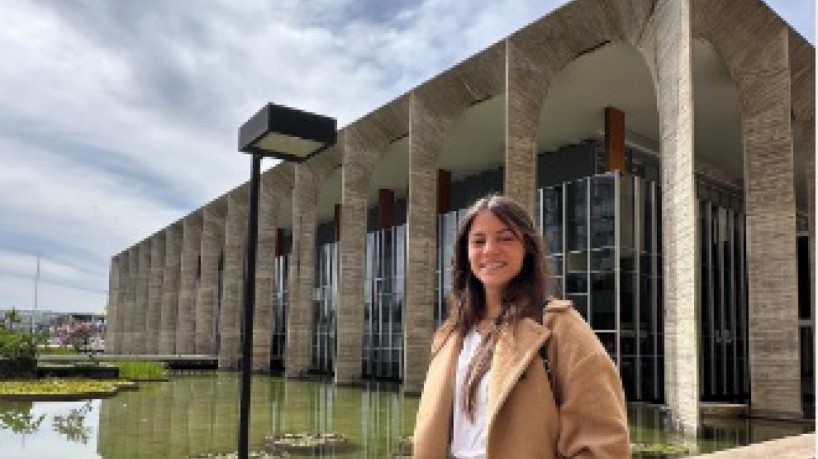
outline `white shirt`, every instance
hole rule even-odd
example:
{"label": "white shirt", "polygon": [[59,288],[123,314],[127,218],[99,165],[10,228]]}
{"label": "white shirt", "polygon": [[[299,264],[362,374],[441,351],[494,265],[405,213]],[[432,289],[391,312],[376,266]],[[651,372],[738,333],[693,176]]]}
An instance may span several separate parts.
{"label": "white shirt", "polygon": [[455,381],[452,438],[450,446],[450,454],[457,459],[485,459],[487,442],[487,418],[486,411],[488,403],[488,389],[489,371],[485,374],[479,383],[476,396],[474,424],[469,419],[462,408],[462,386],[469,366],[482,339],[481,335],[474,328],[464,337],[463,345],[458,358]]}

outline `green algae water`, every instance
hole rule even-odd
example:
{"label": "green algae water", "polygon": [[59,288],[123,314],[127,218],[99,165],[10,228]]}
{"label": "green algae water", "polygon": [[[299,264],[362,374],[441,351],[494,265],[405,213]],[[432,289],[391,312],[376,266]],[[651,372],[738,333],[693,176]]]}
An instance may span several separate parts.
{"label": "green algae water", "polygon": [[[192,456],[235,451],[237,439],[239,378],[237,373],[215,373],[201,376],[172,376],[170,382],[143,384],[138,391],[123,392],[109,399],[74,402],[0,402],[0,457],[5,459],[32,458],[90,459],[161,458],[183,459]],[[278,377],[255,376],[253,380],[250,437],[250,450],[264,450],[266,436],[288,433],[337,433],[349,440],[349,446],[339,451],[322,454],[292,454],[292,458],[390,458],[397,453],[403,437],[411,435],[418,403],[418,397],[402,395],[396,386],[384,383],[363,387],[339,387],[326,382],[286,380]],[[633,405],[629,409],[633,443],[664,445],[682,445],[692,453],[712,451],[812,431],[812,423],[798,424],[753,420],[706,420],[701,438],[693,441],[683,439],[662,429],[663,415],[655,406]],[[689,454],[645,454],[644,458],[682,457]]]}

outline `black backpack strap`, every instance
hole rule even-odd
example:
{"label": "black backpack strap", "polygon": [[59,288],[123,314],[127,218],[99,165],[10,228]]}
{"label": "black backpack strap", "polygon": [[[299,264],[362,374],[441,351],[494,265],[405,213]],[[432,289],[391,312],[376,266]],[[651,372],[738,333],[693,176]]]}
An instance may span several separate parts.
{"label": "black backpack strap", "polygon": [[542,360],[548,381],[553,393],[553,385],[551,365],[550,360],[548,354],[548,340],[539,349],[539,355]]}

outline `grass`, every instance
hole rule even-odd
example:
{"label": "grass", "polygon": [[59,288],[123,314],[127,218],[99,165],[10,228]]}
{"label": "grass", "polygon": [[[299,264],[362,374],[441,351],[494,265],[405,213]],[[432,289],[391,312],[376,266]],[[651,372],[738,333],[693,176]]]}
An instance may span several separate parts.
{"label": "grass", "polygon": [[169,375],[164,363],[157,362],[137,361],[115,361],[110,363],[119,367],[120,371],[120,378],[134,381],[147,380],[165,380]]}
{"label": "grass", "polygon": [[42,346],[38,346],[38,351],[40,355],[78,355],[81,354],[72,347],[62,346],[58,347]]}

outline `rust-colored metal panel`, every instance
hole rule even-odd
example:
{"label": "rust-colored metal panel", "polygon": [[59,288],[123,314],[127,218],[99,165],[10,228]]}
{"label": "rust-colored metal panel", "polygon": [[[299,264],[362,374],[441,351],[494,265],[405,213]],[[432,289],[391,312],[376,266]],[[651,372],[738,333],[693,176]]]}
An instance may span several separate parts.
{"label": "rust-colored metal panel", "polygon": [[624,112],[614,107],[609,106],[605,108],[605,147],[607,162],[606,160],[607,171],[617,170],[624,173],[626,169],[625,152],[625,116]]}
{"label": "rust-colored metal panel", "polygon": [[442,214],[447,212],[450,210],[451,200],[451,171],[439,169],[438,172],[438,214]]}

